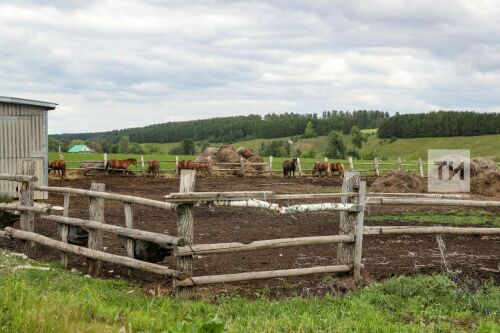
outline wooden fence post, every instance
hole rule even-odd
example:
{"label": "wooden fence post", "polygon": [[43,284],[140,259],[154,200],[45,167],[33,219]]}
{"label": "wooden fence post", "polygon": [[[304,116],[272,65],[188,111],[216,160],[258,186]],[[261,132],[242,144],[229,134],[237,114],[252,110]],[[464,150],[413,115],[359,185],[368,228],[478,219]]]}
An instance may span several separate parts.
{"label": "wooden fence post", "polygon": [[240,163],[242,176],[246,175],[245,174],[245,167],[244,162],[245,162],[243,157],[241,155],[240,157]]}
{"label": "wooden fence post", "polygon": [[402,170],[402,162],[400,157],[398,157],[397,160],[397,168],[400,173]]}
{"label": "wooden fence post", "polygon": [[328,158],[326,157],[325,156],[324,161],[327,162],[327,177],[332,177],[331,164],[328,162]]}
{"label": "wooden fence post", "polygon": [[302,177],[302,167],[300,158],[298,156],[297,160],[298,168],[299,176]]}
{"label": "wooden fence post", "polygon": [[[67,243],[68,243],[68,239],[69,227],[67,224],[60,224],[61,230],[61,241]],[[65,217],[69,217],[69,210],[70,194],[68,193],[64,193],[64,207],[63,216]],[[68,264],[68,258],[67,253],[63,252],[61,252],[61,265],[66,268],[67,268]]]}
{"label": "wooden fence post", "polygon": [[[133,207],[131,203],[124,203],[125,226],[127,228],[133,228]],[[127,255],[131,258],[135,258],[135,254],[134,256],[135,250],[135,240],[130,238],[128,238],[126,243],[126,247]],[[129,268],[128,273],[129,277],[133,275],[133,269]]]}
{"label": "wooden fence post", "polygon": [[379,162],[378,157],[375,157],[374,160],[375,173],[377,177],[380,176]]}
{"label": "wooden fence post", "polygon": [[176,156],[175,165],[175,173],[178,177],[179,175],[179,158],[180,157]]}
{"label": "wooden fence post", "polygon": [[269,162],[270,174],[272,177],[273,173],[273,156],[270,156],[269,158]]}
{"label": "wooden fence post", "polygon": [[141,155],[141,162],[142,176],[144,176],[145,170],[145,164],[144,157],[145,156]]}
{"label": "wooden fence post", "polygon": [[348,157],[349,167],[349,171],[353,171],[354,170],[353,161],[353,157],[351,156]]}
{"label": "wooden fence post", "polygon": [[[31,182],[22,182],[20,190],[20,205],[27,206],[34,207],[34,193]],[[34,232],[34,212],[25,211],[21,211],[20,216],[20,228],[25,231]],[[34,254],[35,250],[35,242],[21,241],[17,244],[19,244],[19,250],[23,253],[30,257]],[[35,160],[24,160],[22,166],[22,174],[31,176],[35,175]]]}
{"label": "wooden fence post", "polygon": [[210,177],[212,174],[212,166],[213,168],[212,161],[212,157],[210,156],[208,156],[208,173]]}
{"label": "wooden fence post", "polygon": [[[89,218],[90,220],[104,223],[104,199],[91,197],[90,199],[89,212]],[[103,251],[103,235],[101,230],[93,230],[89,230],[88,244],[88,248],[94,250],[99,251]],[[87,259],[87,273],[92,276],[97,276],[100,272],[102,263],[98,260],[91,259]],[[92,183],[90,190],[93,191],[105,192],[105,184],[101,183]]]}
{"label": "wooden fence post", "polygon": [[424,173],[423,168],[422,160],[420,157],[418,160],[418,165],[420,177],[424,178],[422,177],[424,177]]}
{"label": "wooden fence post", "polygon": [[[177,218],[178,237],[184,238],[187,246],[193,245],[194,241],[193,220],[192,203],[184,203],[177,206],[176,210]],[[181,172],[179,193],[187,192],[194,192],[196,174],[194,170],[182,170]],[[177,269],[189,276],[191,276],[193,272],[193,256],[183,256],[181,257],[177,257]],[[177,290],[177,295],[183,297],[190,297],[192,294],[192,288],[188,287],[179,287]],[[175,286],[175,279],[174,284]]]}
{"label": "wooden fence post", "polygon": [[108,155],[109,154],[105,153],[103,155],[103,168],[104,170],[108,161]]}
{"label": "wooden fence post", "polygon": [[[358,212],[341,211],[340,213],[339,234],[342,235],[354,235],[355,233]],[[339,243],[337,257],[338,261],[342,264],[349,265],[353,263],[353,257],[355,245],[354,243]],[[342,189],[342,193],[355,192],[359,189],[360,181],[360,175],[356,172],[346,172],[343,179]],[[341,197],[341,203],[354,203],[354,197]]]}
{"label": "wooden fence post", "polygon": [[362,266],[361,263],[362,253],[364,225],[364,209],[366,201],[366,181],[361,181],[359,185],[359,195],[358,204],[362,207],[361,211],[357,212],[356,220],[355,241],[354,249],[353,270],[353,277],[355,282],[359,281],[361,277]]}

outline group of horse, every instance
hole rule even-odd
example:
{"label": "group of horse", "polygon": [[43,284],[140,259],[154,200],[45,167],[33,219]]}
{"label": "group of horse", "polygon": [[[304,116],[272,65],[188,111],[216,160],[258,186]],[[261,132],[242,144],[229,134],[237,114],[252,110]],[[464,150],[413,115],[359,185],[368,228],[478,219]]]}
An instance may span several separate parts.
{"label": "group of horse", "polygon": [[[107,176],[111,170],[113,173],[117,171],[122,171],[123,174],[129,174],[129,168],[131,165],[136,166],[138,162],[135,158],[128,158],[130,159],[118,160],[108,160],[105,165],[104,170]],[[147,171],[147,175],[154,178],[160,175],[160,162],[157,160],[147,160],[148,166]]]}
{"label": "group of horse", "polygon": [[[344,174],[344,167],[342,163],[338,162],[330,163],[326,161],[320,162],[319,161],[314,164],[312,172],[313,177],[317,173],[320,178],[324,172],[326,176],[333,176],[336,171],[341,178]],[[201,176],[211,175],[210,166],[208,162],[199,162],[191,160],[179,160],[177,167],[177,171],[179,175],[181,170],[195,170]],[[125,174],[129,173],[129,167],[132,165],[136,166],[138,161],[132,157],[128,159],[120,160],[108,160],[105,165],[104,170],[107,176],[110,170],[111,172],[121,171]],[[66,175],[66,162],[63,160],[54,160],[49,163],[48,167],[49,173],[52,171],[63,180]],[[295,159],[283,161],[283,172],[284,178],[290,178],[295,177],[295,172],[299,166],[296,157]],[[148,164],[147,175],[154,178],[160,175],[160,162],[157,160],[151,160],[147,162]]]}
{"label": "group of horse", "polygon": [[[324,172],[326,176],[333,176],[336,171],[341,178],[344,174],[344,167],[342,163],[338,162],[330,163],[326,161],[320,162],[319,161],[314,164],[312,172],[313,177],[317,172],[320,178]],[[283,172],[284,178],[290,178],[295,177],[295,172],[298,167],[298,162],[296,158],[291,160],[287,160],[283,162]]]}
{"label": "group of horse", "polygon": [[200,177],[205,177],[203,176],[211,175],[211,170],[209,162],[200,161],[186,160],[181,160],[178,162],[177,169],[177,173],[178,171],[179,175],[181,170],[195,170]]}
{"label": "group of horse", "polygon": [[[128,158],[130,159],[118,160],[109,160],[105,163],[104,170],[107,176],[111,170],[111,172],[121,171],[124,174],[128,174],[130,165],[136,166],[138,162],[135,158]],[[211,175],[209,162],[197,162],[190,160],[180,160],[177,169],[179,173],[182,169],[195,170],[201,176]],[[48,168],[49,173],[54,170],[54,174],[62,179],[64,179],[66,175],[66,162],[63,160],[54,160],[49,163]],[[160,175],[160,162],[157,160],[151,160],[147,162],[148,164],[147,175],[154,178]]]}

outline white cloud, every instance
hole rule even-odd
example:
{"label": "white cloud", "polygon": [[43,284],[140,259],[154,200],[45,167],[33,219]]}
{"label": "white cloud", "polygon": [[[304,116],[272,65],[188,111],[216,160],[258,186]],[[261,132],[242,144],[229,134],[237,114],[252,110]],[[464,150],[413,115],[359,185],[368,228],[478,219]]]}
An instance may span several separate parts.
{"label": "white cloud", "polygon": [[494,1],[376,1],[368,2],[278,0],[245,2],[205,1],[83,1],[23,1],[0,2],[0,93],[4,95],[53,101],[61,105],[50,116],[49,132],[98,131],[170,121],[236,114],[279,112],[320,112],[327,109],[380,109],[395,112],[424,112],[430,109],[446,108],[500,111],[500,6]]}

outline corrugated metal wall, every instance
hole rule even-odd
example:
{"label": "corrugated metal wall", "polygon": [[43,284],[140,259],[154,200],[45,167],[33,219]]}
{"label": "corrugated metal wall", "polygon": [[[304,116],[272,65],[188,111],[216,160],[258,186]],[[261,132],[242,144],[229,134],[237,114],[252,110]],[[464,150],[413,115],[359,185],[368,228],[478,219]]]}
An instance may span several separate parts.
{"label": "corrugated metal wall", "polygon": [[[47,167],[48,162],[47,111],[38,107],[4,103],[0,103],[0,173],[21,173],[23,161],[27,159],[32,159],[36,160],[36,175],[38,178],[38,184],[43,185],[48,185]],[[8,193],[17,197],[16,188],[17,184],[12,182],[0,181],[0,193]],[[35,199],[43,199],[47,198],[46,193],[35,193]]]}

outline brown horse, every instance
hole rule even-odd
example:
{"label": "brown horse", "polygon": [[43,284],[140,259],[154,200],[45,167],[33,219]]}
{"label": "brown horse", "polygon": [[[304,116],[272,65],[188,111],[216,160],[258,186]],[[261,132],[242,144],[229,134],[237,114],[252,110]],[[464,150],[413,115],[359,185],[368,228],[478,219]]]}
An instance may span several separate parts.
{"label": "brown horse", "polygon": [[292,161],[288,160],[284,161],[283,164],[283,170],[284,178],[295,178],[295,171],[297,167],[297,160],[295,157]]}
{"label": "brown horse", "polygon": [[108,174],[110,169],[114,171],[115,170],[123,170],[123,174],[125,174],[129,172],[128,168],[131,165],[137,166],[137,160],[133,158],[128,158],[130,159],[122,160],[110,160],[106,163],[105,167],[105,171],[107,175]]}
{"label": "brown horse", "polygon": [[320,177],[322,176],[322,172],[325,172],[326,176],[328,176],[328,166],[329,166],[328,162],[325,161],[321,162],[317,161],[314,165],[312,173],[313,177],[318,171],[318,176]]}
{"label": "brown horse", "polygon": [[49,173],[53,170],[55,175],[59,175],[60,178],[63,179],[65,178],[66,172],[66,164],[64,160],[55,160],[51,162],[50,162],[48,166]]}
{"label": "brown horse", "polygon": [[195,169],[199,174],[200,177],[204,177],[208,175],[210,175],[210,169],[209,162],[202,161],[200,162],[195,162]]}
{"label": "brown horse", "polygon": [[157,160],[150,160],[152,161],[148,161],[148,175],[149,175],[154,178],[160,174],[160,162]]}
{"label": "brown horse", "polygon": [[344,173],[344,166],[342,163],[338,162],[336,163],[334,162],[330,164],[331,171],[332,177],[334,173],[334,172],[338,172],[339,176],[342,177],[343,177]]}
{"label": "brown horse", "polygon": [[190,160],[181,160],[178,162],[178,166],[177,171],[180,176],[181,170],[196,170],[196,165],[194,161]]}

